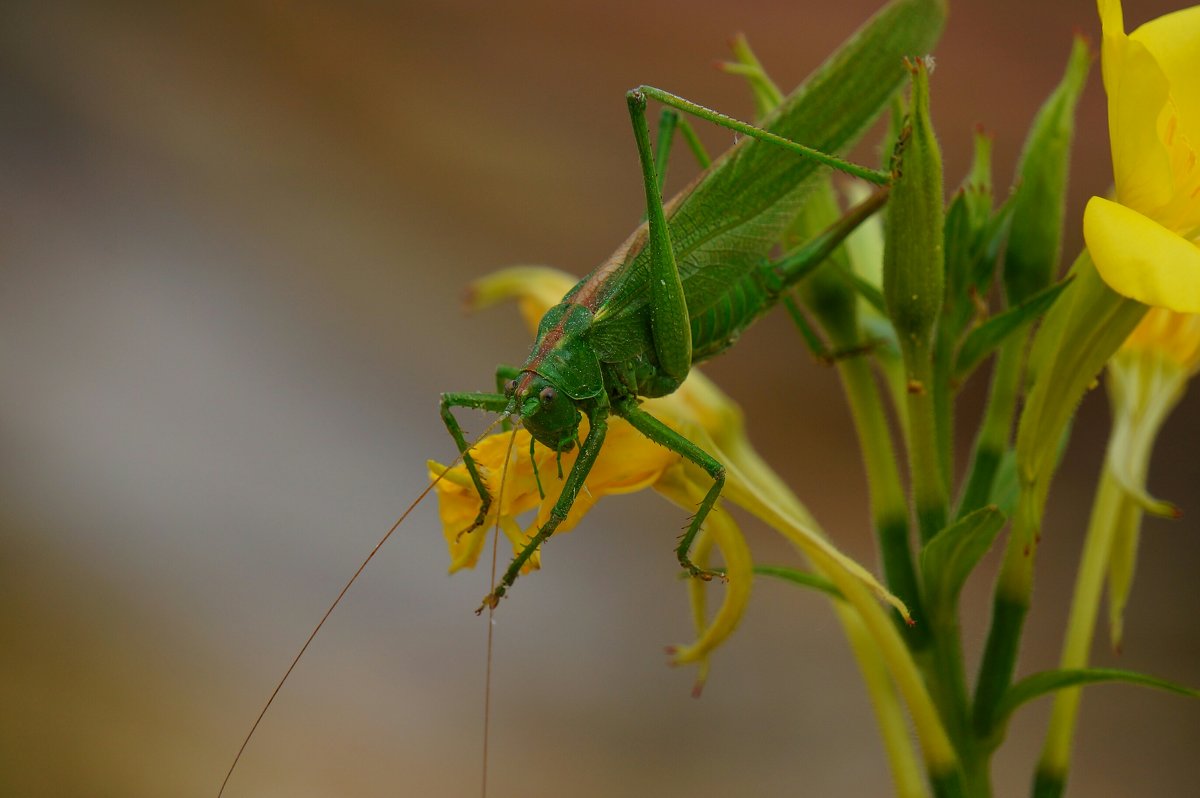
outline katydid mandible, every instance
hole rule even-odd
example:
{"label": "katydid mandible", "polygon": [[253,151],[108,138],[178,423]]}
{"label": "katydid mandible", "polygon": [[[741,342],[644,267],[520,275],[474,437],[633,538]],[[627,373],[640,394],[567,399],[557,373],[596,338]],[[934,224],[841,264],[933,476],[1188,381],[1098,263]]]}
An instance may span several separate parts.
{"label": "katydid mandible", "polygon": [[[718,573],[698,568],[688,557],[691,545],[723,488],[725,469],[714,457],[639,407],[638,398],[669,395],[681,385],[693,365],[721,353],[886,200],[890,175],[846,162],[826,153],[844,150],[883,107],[904,78],[898,50],[893,64],[878,62],[875,75],[863,83],[864,63],[856,62],[858,91],[848,98],[836,60],[789,97],[756,128],[653,87],[640,86],[626,95],[640,162],[646,201],[646,221],[602,264],[580,282],[541,321],[534,345],[523,366],[498,368],[497,384],[507,380],[501,393],[443,393],[440,413],[480,497],[480,510],[463,535],[484,527],[492,502],[452,409],[471,408],[518,418],[536,442],[560,453],[579,445],[579,453],[547,521],[517,555],[477,611],[497,606],[529,558],[565,519],[603,445],[609,417],[616,413],[643,435],[704,469],[714,480],[675,550],[681,566],[694,577],[710,579]],[[832,167],[882,187],[801,250],[774,262],[768,256],[798,213],[822,167]],[[668,203],[662,202],[660,173],[679,110],[735,131],[745,136]],[[657,164],[645,115],[648,98],[668,106]],[[827,113],[833,101],[848,107],[844,123],[810,122],[818,109]],[[877,32],[887,14],[903,14],[924,4],[900,1],[885,9],[867,28]],[[590,421],[586,437],[580,443],[578,429],[583,414]],[[863,46],[864,34],[846,47]]]}

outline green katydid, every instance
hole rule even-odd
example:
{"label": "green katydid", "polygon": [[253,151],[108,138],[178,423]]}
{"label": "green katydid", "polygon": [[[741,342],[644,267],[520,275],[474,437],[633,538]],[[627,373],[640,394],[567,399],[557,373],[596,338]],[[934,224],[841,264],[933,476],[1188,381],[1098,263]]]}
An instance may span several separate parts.
{"label": "green katydid", "polygon": [[[481,606],[495,607],[517,578],[522,566],[566,517],[602,447],[610,414],[624,418],[641,434],[703,468],[714,480],[676,549],[679,564],[693,576],[708,580],[717,574],[692,564],[688,551],[724,484],[724,468],[714,457],[640,408],[637,398],[667,395],[677,389],[693,366],[728,349],[744,329],[781,299],[787,289],[808,273],[860,223],[886,202],[889,176],[827,154],[843,150],[883,108],[905,79],[902,57],[926,52],[940,28],[944,6],[935,0],[897,0],[880,12],[845,48],[756,127],[649,86],[637,87],[626,96],[641,165],[647,211],[646,221],[607,260],[575,286],[542,320],[533,349],[521,368],[500,367],[496,383],[507,380],[501,393],[443,393],[440,412],[480,498],[480,510],[465,535],[485,525],[492,502],[452,409],[469,408],[518,417],[535,441],[559,453],[578,445],[581,449],[550,516],[510,565]],[[656,163],[646,116],[647,99],[739,132],[745,136],[667,204],[662,201],[660,176],[675,119],[669,112]],[[882,187],[800,251],[773,262],[768,256],[795,217],[822,167],[833,167]],[[578,429],[582,415],[588,416],[589,432],[580,443]]]}
{"label": "green katydid", "polygon": [[[480,496],[480,510],[469,532],[485,524],[491,502],[452,410],[461,407],[518,416],[536,441],[559,452],[578,444],[581,449],[550,519],[515,559],[483,605],[494,607],[514,581],[522,565],[565,517],[604,441],[607,418],[614,413],[628,420],[640,433],[706,469],[714,481],[676,551],[682,565],[696,577],[714,576],[691,563],[687,550],[721,491],[724,469],[716,459],[638,407],[637,397],[668,395],[682,383],[693,365],[721,353],[864,220],[886,202],[889,176],[825,154],[847,150],[884,109],[908,75],[902,59],[929,51],[944,23],[946,0],[893,0],[756,128],[649,86],[627,93],[646,193],[647,219],[610,258],[579,284],[543,318],[535,346],[522,368],[499,368],[496,382],[508,381],[502,393],[444,393],[441,413]],[[797,214],[824,167],[833,167],[877,184],[882,188],[824,233],[784,259],[773,261],[768,256]],[[690,129],[676,114],[665,115],[655,162],[645,115],[647,99],[736,131],[745,137],[714,162],[709,163]],[[671,135],[677,123],[706,169],[682,192],[664,205],[659,192]],[[433,488],[437,478],[410,505],[369,554],[326,611],[270,695],[226,772],[221,795],[248,743],[287,678],[354,581],[395,530]],[[581,412],[589,417],[589,433],[581,445],[576,438]]]}

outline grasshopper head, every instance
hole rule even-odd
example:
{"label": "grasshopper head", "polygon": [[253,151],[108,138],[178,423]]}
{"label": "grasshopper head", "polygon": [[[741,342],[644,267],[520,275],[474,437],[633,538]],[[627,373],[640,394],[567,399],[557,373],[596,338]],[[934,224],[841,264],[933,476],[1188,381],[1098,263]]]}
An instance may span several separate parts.
{"label": "grasshopper head", "polygon": [[545,377],[527,371],[519,382],[515,380],[509,383],[506,391],[515,401],[515,405],[525,427],[538,442],[555,451],[569,451],[576,440],[580,417],[580,412],[574,399],[554,386]]}

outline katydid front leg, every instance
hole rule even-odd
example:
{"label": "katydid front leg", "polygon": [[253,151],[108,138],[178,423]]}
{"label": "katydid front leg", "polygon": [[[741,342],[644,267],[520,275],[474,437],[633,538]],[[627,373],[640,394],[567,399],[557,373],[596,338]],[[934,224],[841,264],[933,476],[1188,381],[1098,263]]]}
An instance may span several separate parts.
{"label": "katydid front leg", "polygon": [[479,474],[460,426],[452,413],[452,408],[459,407],[502,413],[508,408],[509,398],[502,394],[472,392],[468,393],[442,393],[440,405],[441,416],[447,429],[454,440],[463,459],[463,462],[480,497],[481,503],[480,509],[472,524],[458,533],[459,538],[484,525],[492,500],[491,496]]}
{"label": "katydid front leg", "polygon": [[607,430],[608,406],[596,406],[588,415],[589,430],[574,464],[566,479],[561,493],[552,510],[548,519],[510,564],[500,582],[482,602],[475,614],[480,614],[486,606],[494,609],[519,576],[521,568],[530,557],[566,518],[595,462],[603,444]]}
{"label": "katydid front leg", "polygon": [[657,174],[657,184],[660,194],[664,187],[668,163],[675,133],[680,132],[698,165],[705,170],[711,163],[711,158],[692,127],[675,109],[668,107],[663,109],[660,116],[655,149],[655,166]]}

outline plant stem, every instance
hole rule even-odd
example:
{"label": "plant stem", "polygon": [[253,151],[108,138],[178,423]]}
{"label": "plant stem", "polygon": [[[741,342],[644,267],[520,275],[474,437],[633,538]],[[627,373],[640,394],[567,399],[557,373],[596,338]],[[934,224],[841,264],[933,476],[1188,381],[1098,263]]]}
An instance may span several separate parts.
{"label": "plant stem", "polygon": [[[1106,465],[1098,486],[1075,587],[1060,664],[1061,668],[1081,668],[1087,665],[1114,536],[1122,516],[1128,511],[1122,490]],[[1081,688],[1066,688],[1056,694],[1046,739],[1035,778],[1034,795],[1048,797],[1061,795],[1065,784],[1081,693]]]}
{"label": "plant stem", "polygon": [[986,411],[973,451],[970,468],[957,513],[958,519],[986,505],[991,497],[995,476],[1002,457],[1008,447],[1020,384],[1021,366],[1026,340],[1023,335],[1002,345],[997,357]]}
{"label": "plant stem", "polygon": [[963,791],[959,758],[913,659],[895,627],[863,584],[837,563],[822,549],[807,546],[806,552],[816,566],[829,577],[857,611],[889,669],[899,691],[907,703],[924,755],[926,766],[936,796],[962,796]]}
{"label": "plant stem", "polygon": [[928,798],[930,793],[921,774],[909,733],[908,725],[886,663],[858,612],[844,601],[836,600],[833,604],[859,666],[862,677],[873,707],[898,798]]}
{"label": "plant stem", "polygon": [[888,588],[905,602],[917,623],[908,633],[914,650],[928,646],[930,632],[921,601],[919,587],[913,562],[909,535],[908,512],[891,434],[882,400],[869,363],[865,358],[855,357],[839,361],[838,368],[846,393],[863,458],[868,483],[871,511],[884,572]]}
{"label": "plant stem", "polygon": [[933,367],[929,344],[921,341],[910,341],[903,349],[906,371],[909,379],[908,390],[909,456],[915,509],[922,544],[926,543],[945,526],[947,511],[947,493],[940,463],[933,392]]}

